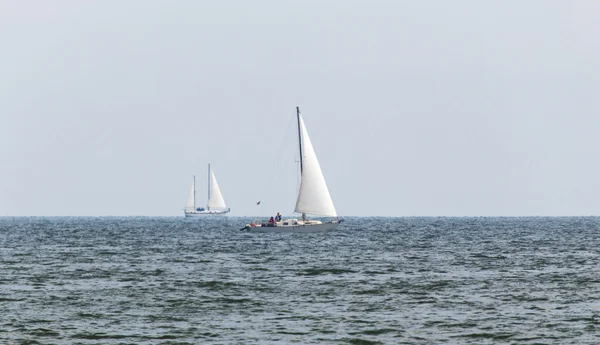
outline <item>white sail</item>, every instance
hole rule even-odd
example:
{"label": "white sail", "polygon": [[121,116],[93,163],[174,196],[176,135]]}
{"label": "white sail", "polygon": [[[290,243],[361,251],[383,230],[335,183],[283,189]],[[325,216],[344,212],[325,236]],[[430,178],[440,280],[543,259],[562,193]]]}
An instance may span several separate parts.
{"label": "white sail", "polygon": [[195,209],[195,179],[194,177],[191,187],[185,207],[187,209]]}
{"label": "white sail", "polygon": [[303,167],[298,197],[295,209],[295,212],[317,215],[336,217],[337,214],[330,195],[316,155],[304,123],[303,118],[299,115],[303,157],[302,162]]}
{"label": "white sail", "polygon": [[226,205],[222,195],[214,174],[212,170],[210,172],[210,197],[208,201],[208,205],[207,205],[210,210],[217,209],[226,209]]}

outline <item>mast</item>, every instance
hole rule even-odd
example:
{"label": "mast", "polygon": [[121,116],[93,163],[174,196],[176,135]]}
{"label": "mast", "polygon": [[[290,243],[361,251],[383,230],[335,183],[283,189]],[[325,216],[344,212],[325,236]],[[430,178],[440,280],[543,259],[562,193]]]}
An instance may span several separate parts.
{"label": "mast", "polygon": [[[298,105],[297,107],[296,106],[297,110],[298,132],[299,142],[300,164],[300,176],[302,176],[303,170],[303,162],[302,143],[302,137],[300,121],[300,111]],[[306,220],[306,214],[302,212],[302,217],[303,221]]]}
{"label": "mast", "polygon": [[302,144],[302,138],[300,122],[300,111],[298,105],[297,107],[297,111],[298,131],[299,146],[300,158],[300,170],[302,176],[303,168],[303,163]]}
{"label": "mast", "polygon": [[208,165],[208,176],[207,174],[208,180],[208,193],[207,206],[207,210],[211,209],[210,208],[208,205],[208,201],[210,200],[211,195],[210,190],[211,192],[211,174],[210,176],[211,171],[210,166],[210,162]]}
{"label": "mast", "polygon": [[196,211],[196,196],[195,179],[195,175],[193,175],[193,210]]}

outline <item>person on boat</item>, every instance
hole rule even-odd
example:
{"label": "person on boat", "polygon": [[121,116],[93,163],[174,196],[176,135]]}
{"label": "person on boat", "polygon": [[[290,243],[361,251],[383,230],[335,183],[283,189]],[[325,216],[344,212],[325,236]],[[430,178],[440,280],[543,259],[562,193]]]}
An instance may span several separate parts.
{"label": "person on boat", "polygon": [[276,223],[277,222],[280,222],[282,218],[281,217],[280,213],[278,211],[277,214],[275,218]]}
{"label": "person on boat", "polygon": [[306,214],[304,213],[302,213],[302,220],[305,221],[306,221]]}
{"label": "person on boat", "polygon": [[275,223],[275,221],[273,217],[270,217],[269,221],[268,222],[268,226],[273,227],[274,227]]}

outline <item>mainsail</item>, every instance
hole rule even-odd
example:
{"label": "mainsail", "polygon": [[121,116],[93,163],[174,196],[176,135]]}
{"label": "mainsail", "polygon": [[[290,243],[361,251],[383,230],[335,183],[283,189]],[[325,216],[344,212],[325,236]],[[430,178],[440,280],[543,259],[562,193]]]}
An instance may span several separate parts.
{"label": "mainsail", "polygon": [[215,209],[226,209],[226,205],[221,192],[214,174],[212,170],[210,170],[210,194],[208,202],[208,209],[212,210]]}
{"label": "mainsail", "polygon": [[190,191],[188,197],[187,201],[185,205],[185,209],[191,209],[191,210],[195,209],[195,176],[194,176]]}
{"label": "mainsail", "polygon": [[302,117],[298,112],[302,153],[302,172],[300,186],[296,205],[295,212],[317,215],[336,217],[337,214],[330,195],[321,169]]}

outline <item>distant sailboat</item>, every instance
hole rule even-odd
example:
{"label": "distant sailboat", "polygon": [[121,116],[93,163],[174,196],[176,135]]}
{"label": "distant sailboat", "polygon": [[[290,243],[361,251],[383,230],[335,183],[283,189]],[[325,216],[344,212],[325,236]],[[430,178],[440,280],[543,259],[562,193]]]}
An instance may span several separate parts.
{"label": "distant sailboat", "polygon": [[[337,217],[337,213],[334,206],[321,169],[301,114],[297,106],[298,135],[300,155],[300,163],[301,177],[300,186],[294,211],[302,214],[302,219],[288,219],[271,223],[262,224],[261,222],[256,222],[246,225],[244,229],[253,232],[326,232],[334,230],[343,221]],[[330,217],[336,217],[333,220],[324,222],[317,220],[309,220],[306,214]]]}
{"label": "distant sailboat", "polygon": [[217,215],[229,213],[230,209],[226,205],[215,176],[214,173],[209,164],[208,167],[208,199],[206,208],[200,207],[196,207],[196,194],[195,177],[194,175],[192,184],[184,210],[185,217],[198,217],[208,215]]}

